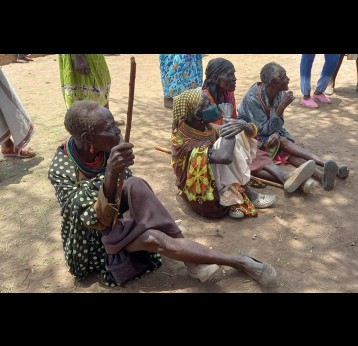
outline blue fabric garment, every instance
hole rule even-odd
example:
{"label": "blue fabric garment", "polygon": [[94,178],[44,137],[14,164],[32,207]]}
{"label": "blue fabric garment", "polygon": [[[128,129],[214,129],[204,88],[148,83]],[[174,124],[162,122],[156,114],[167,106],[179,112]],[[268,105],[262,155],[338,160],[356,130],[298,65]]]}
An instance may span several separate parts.
{"label": "blue fabric garment", "polygon": [[[326,89],[330,81],[337,66],[341,54],[324,54],[325,60],[320,77],[317,83],[316,90],[323,93]],[[311,72],[314,59],[316,54],[302,54],[300,66],[300,83],[301,91],[303,95],[309,95],[311,91]]]}
{"label": "blue fabric garment", "polygon": [[278,131],[280,135],[285,137],[293,142],[293,138],[287,130],[283,127],[284,123],[284,118],[277,115],[276,110],[282,99],[285,93],[284,91],[278,93],[275,97],[273,102],[273,106],[270,105],[266,92],[265,84],[261,84],[261,89],[260,94],[265,106],[269,109],[269,113],[261,103],[258,97],[258,93],[259,83],[254,83],[244,97],[238,108],[238,118],[243,119],[248,122],[253,122],[257,127],[258,131],[258,135],[266,141],[270,135]]}
{"label": "blue fabric garment", "polygon": [[202,54],[159,54],[161,80],[163,88],[163,94],[167,97],[173,97],[178,95],[184,91],[189,89],[193,89],[201,86],[203,82],[203,77]]}

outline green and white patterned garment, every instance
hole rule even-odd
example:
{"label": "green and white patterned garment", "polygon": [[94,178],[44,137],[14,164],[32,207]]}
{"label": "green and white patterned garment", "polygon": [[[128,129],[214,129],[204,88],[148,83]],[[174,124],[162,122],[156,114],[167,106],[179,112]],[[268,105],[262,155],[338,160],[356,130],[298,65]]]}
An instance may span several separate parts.
{"label": "green and white patterned garment", "polygon": [[83,54],[90,68],[90,74],[88,75],[81,74],[74,70],[73,65],[73,55],[69,54],[59,54],[59,63],[61,87],[67,109],[76,101],[87,100],[97,101],[101,106],[105,106],[108,102],[111,84],[111,80],[109,70],[105,58],[103,54]]}

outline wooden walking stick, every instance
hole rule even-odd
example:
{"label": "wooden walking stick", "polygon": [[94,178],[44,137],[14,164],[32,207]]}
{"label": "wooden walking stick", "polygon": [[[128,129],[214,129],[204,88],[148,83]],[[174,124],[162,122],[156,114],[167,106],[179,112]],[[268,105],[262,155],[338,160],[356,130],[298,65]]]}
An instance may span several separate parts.
{"label": "wooden walking stick", "polygon": [[155,149],[166,153],[169,154],[171,154],[171,150],[167,148],[159,146],[155,146]]}
{"label": "wooden walking stick", "polygon": [[251,177],[267,185],[268,185],[279,188],[283,189],[284,187],[283,185],[275,182],[270,181],[260,178],[256,177],[251,175]]}
{"label": "wooden walking stick", "polygon": [[[130,74],[129,89],[129,93],[127,113],[126,126],[124,142],[129,142],[132,122],[132,115],[134,99],[135,82],[136,74],[136,65],[135,58],[132,56],[130,59]],[[123,170],[120,175],[120,179],[117,190],[118,196],[118,210],[121,202],[121,196],[125,175],[125,170]],[[118,220],[118,213],[116,213],[113,221],[112,228]]]}
{"label": "wooden walking stick", "polygon": [[[283,189],[285,187],[281,184],[273,182],[263,179],[256,177],[251,175],[252,178],[256,179],[261,182],[267,185],[268,185],[279,188]],[[159,146],[155,146],[155,149],[166,153],[169,154],[171,154],[171,150],[167,148]]]}

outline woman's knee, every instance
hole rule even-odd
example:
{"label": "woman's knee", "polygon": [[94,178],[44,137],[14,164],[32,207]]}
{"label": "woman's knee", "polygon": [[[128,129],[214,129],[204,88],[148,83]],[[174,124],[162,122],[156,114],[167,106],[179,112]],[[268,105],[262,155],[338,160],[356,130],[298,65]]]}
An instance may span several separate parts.
{"label": "woman's knee", "polygon": [[125,180],[124,184],[124,188],[128,190],[143,191],[145,190],[143,189],[148,189],[152,191],[152,190],[149,184],[143,179],[139,177],[135,177],[133,176]]}
{"label": "woman's knee", "polygon": [[281,136],[280,141],[280,149],[283,150],[284,150],[290,147],[292,142],[290,141],[285,137]]}
{"label": "woman's knee", "polygon": [[146,250],[155,252],[156,251],[162,246],[164,242],[163,237],[163,233],[157,230],[149,229],[151,230],[147,230],[139,236],[126,246],[126,250],[130,252]]}
{"label": "woman's knee", "polygon": [[143,179],[139,177],[133,176],[128,178],[127,178],[124,183],[124,185],[131,186],[136,186],[136,185],[145,183],[144,179]]}
{"label": "woman's knee", "polygon": [[149,229],[144,233],[145,235],[142,240],[143,240],[145,246],[148,246],[152,251],[156,251],[159,249],[164,249],[168,247],[168,241],[167,241],[169,237],[161,231],[153,229]]}

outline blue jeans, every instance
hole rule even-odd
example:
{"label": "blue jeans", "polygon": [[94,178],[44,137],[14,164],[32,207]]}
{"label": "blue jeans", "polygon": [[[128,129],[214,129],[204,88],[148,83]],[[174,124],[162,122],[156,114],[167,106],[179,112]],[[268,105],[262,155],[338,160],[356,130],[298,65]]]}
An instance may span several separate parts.
{"label": "blue jeans", "polygon": [[[326,89],[330,81],[335,70],[339,60],[340,54],[324,54],[325,60],[319,80],[318,79],[316,90],[323,93]],[[300,66],[300,81],[301,91],[303,95],[309,95],[311,91],[311,73],[313,62],[315,58],[315,54],[302,54]]]}

